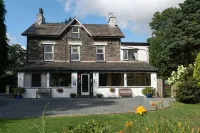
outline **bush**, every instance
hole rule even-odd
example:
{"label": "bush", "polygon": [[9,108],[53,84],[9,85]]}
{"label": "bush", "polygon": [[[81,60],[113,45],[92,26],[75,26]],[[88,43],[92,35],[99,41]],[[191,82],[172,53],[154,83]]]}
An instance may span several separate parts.
{"label": "bush", "polygon": [[142,90],[142,94],[145,95],[150,94],[155,95],[155,89],[152,88],[154,87],[146,87]]}
{"label": "bush", "polygon": [[96,94],[97,99],[98,98],[102,98],[103,96],[103,94]]}
{"label": "bush", "polygon": [[189,78],[185,81],[184,81],[179,85],[177,90],[176,91],[176,97],[177,101],[185,103],[199,103],[200,101],[200,88],[197,84],[197,81],[192,78]]}
{"label": "bush", "polygon": [[75,93],[70,93],[70,97],[73,98],[74,98],[78,95]]}
{"label": "bush", "polygon": [[25,91],[25,89],[21,87],[16,87],[18,88],[13,88],[13,91],[14,95],[20,95],[24,93]]}
{"label": "bush", "polygon": [[76,125],[78,124],[74,125],[67,125],[63,132],[64,133],[112,133],[109,125],[105,123],[98,124],[93,121],[91,122],[86,122]]}

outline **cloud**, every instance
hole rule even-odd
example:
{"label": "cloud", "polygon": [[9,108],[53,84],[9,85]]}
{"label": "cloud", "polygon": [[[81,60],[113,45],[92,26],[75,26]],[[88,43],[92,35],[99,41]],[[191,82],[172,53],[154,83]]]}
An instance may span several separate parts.
{"label": "cloud", "polygon": [[19,43],[17,39],[17,37],[10,35],[12,34],[6,33],[8,40],[8,44],[11,45],[20,44],[22,48],[26,49],[26,47]]}
{"label": "cloud", "polygon": [[113,12],[117,19],[117,21],[121,28],[133,29],[132,30],[132,31],[139,32],[149,32],[150,30],[149,26],[148,25],[153,15],[156,11],[162,11],[167,8],[172,7],[178,7],[178,3],[180,3],[184,1],[185,0],[58,0],[63,3],[65,11],[68,12],[72,12],[74,17],[75,16],[82,19],[90,15],[102,16],[108,19],[108,14],[109,12]]}

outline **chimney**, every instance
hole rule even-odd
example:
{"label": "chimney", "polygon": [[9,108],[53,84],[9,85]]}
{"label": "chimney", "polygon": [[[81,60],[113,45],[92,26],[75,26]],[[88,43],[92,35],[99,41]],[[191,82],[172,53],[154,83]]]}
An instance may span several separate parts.
{"label": "chimney", "polygon": [[117,25],[116,21],[116,17],[112,14],[114,13],[109,13],[109,18],[108,23],[110,27],[115,27]]}
{"label": "chimney", "polygon": [[41,8],[39,8],[39,14],[37,14],[37,19],[36,23],[39,25],[45,23],[45,19],[43,15],[43,9]]}

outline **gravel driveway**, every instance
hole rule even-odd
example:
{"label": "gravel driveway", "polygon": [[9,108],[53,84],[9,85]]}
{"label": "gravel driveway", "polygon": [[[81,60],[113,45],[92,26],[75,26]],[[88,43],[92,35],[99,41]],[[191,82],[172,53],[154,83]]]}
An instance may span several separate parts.
{"label": "gravel driveway", "polygon": [[[133,98],[118,98],[114,99],[104,98],[96,99],[98,98],[79,98],[71,99],[73,98],[59,99],[50,99],[50,102],[49,101],[49,99],[0,99],[0,118],[17,118],[36,117],[41,116],[42,113],[44,108],[48,102],[49,104],[46,110],[46,115],[50,116],[65,115],[78,115],[97,114],[118,113],[133,112],[133,109],[139,105],[143,105],[146,109],[151,110],[153,109],[150,104],[150,101],[160,101],[163,99],[153,98],[151,99],[147,99],[143,97],[135,97]],[[170,106],[169,101],[175,100],[170,98],[168,99],[164,99],[164,104],[165,108]]]}

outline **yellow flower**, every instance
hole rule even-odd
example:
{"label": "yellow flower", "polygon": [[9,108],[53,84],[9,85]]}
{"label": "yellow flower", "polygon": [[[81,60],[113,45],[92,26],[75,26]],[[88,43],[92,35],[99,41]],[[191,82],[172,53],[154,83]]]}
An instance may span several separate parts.
{"label": "yellow flower", "polygon": [[142,115],[145,113],[146,113],[146,109],[142,106],[138,106],[136,109],[136,112],[135,113]]}
{"label": "yellow flower", "polygon": [[128,122],[127,121],[125,127],[131,127],[132,125],[132,121]]}
{"label": "yellow flower", "polygon": [[123,133],[121,129],[119,132],[116,133]]}
{"label": "yellow flower", "polygon": [[180,121],[178,124],[179,129],[181,127],[182,123]]}

